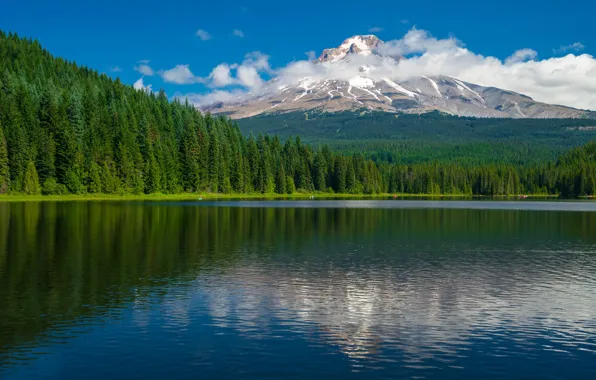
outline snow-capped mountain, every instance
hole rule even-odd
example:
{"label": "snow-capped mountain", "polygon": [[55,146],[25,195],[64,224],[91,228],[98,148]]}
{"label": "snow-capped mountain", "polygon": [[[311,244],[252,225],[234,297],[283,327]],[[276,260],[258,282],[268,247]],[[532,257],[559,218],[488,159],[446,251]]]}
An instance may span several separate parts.
{"label": "snow-capped mountain", "polygon": [[[563,106],[540,103],[525,95],[493,87],[486,87],[445,76],[418,76],[401,79],[370,74],[378,68],[364,63],[359,65],[353,76],[338,78],[334,73],[344,74],[339,65],[348,65],[353,62],[360,64],[367,56],[376,55],[377,61],[384,59],[397,63],[402,57],[381,56],[375,49],[383,42],[373,35],[362,35],[348,38],[337,48],[325,49],[313,65],[326,69],[321,71],[329,75],[305,76],[289,83],[279,78],[272,79],[263,90],[248,98],[242,98],[236,102],[215,104],[203,109],[215,114],[224,114],[234,118],[244,118],[266,113],[281,113],[315,109],[330,112],[364,109],[392,112],[420,113],[436,110],[462,116],[521,118],[577,118],[586,116],[586,111]],[[338,70],[332,70],[337,65]]]}
{"label": "snow-capped mountain", "polygon": [[352,54],[369,55],[373,53],[373,51],[382,41],[373,35],[364,35],[360,36],[356,36],[346,39],[339,47],[335,48],[325,49],[320,56],[318,60],[320,62],[324,62],[328,61],[332,62],[336,62],[346,58]]}

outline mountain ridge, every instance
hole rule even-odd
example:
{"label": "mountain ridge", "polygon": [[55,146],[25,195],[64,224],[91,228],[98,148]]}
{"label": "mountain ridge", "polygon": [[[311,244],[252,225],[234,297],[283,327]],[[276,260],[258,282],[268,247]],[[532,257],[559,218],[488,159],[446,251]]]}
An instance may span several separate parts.
{"label": "mountain ridge", "polygon": [[[218,103],[203,107],[202,111],[225,115],[237,119],[270,113],[281,113],[308,110],[318,110],[326,112],[336,112],[363,108],[393,113],[424,113],[435,110],[458,116],[510,118],[579,118],[588,117],[592,112],[565,106],[539,102],[526,95],[492,86],[485,86],[442,75],[419,75],[400,79],[387,76],[378,77],[379,68],[362,62],[363,57],[374,55],[376,59],[396,63],[403,57],[380,54],[378,48],[384,43],[374,35],[356,35],[347,39],[338,47],[325,49],[313,63],[318,68],[324,68],[333,74],[317,77],[305,76],[290,83],[284,83],[278,78],[271,79],[262,90],[246,99],[240,99],[236,102]],[[334,76],[335,72],[341,70],[345,67],[358,70],[347,78]]]}

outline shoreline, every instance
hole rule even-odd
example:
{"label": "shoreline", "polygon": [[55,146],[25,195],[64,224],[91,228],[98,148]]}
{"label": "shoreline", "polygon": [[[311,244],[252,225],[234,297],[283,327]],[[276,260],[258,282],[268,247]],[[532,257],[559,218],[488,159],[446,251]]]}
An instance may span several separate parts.
{"label": "shoreline", "polygon": [[[18,194],[0,195],[0,202],[33,202],[56,201],[136,201],[159,200],[194,200],[198,201],[219,200],[240,200],[259,199],[263,200],[288,199],[344,199],[348,198],[357,199],[399,199],[410,198],[455,199],[459,198],[472,199],[530,200],[535,199],[560,199],[560,195],[546,195],[542,194],[532,195],[498,195],[494,196],[453,194],[440,195],[428,194],[347,194],[313,193],[278,194],[227,194],[205,193],[184,193],[180,194],[126,194],[122,195],[108,194],[92,194],[42,195],[28,195]],[[575,199],[590,200],[592,197],[580,197]]]}

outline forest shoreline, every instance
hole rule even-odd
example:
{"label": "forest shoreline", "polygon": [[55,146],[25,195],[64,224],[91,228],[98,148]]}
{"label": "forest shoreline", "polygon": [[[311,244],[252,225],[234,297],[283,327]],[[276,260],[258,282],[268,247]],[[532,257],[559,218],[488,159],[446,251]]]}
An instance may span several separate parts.
{"label": "forest shoreline", "polygon": [[[227,194],[205,193],[183,193],[179,194],[76,194],[54,195],[36,195],[16,194],[0,195],[0,203],[7,202],[29,202],[52,201],[144,201],[159,200],[184,201],[193,200],[198,201],[221,200],[279,200],[288,199],[297,200],[320,199],[380,199],[406,198],[410,199],[425,198],[440,199],[444,198],[453,199],[494,199],[498,200],[537,199],[563,199],[560,195],[542,194],[498,195],[491,196],[481,195],[451,194],[351,194],[316,193],[273,194]],[[587,196],[573,199],[592,199]]]}

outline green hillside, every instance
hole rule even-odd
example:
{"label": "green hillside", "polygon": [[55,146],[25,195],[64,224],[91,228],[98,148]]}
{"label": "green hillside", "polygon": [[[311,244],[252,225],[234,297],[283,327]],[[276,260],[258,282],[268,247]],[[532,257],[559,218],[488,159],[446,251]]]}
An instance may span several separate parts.
{"label": "green hillside", "polygon": [[380,161],[411,163],[438,161],[455,161],[468,164],[482,164],[498,162],[522,164],[538,163],[556,159],[558,155],[571,148],[579,146],[596,138],[596,119],[516,119],[464,118],[433,112],[420,115],[359,111],[334,113],[300,112],[259,116],[237,121],[243,133],[271,133],[283,138],[298,135],[307,143],[323,143],[346,152],[359,152],[366,151],[368,156]]}

